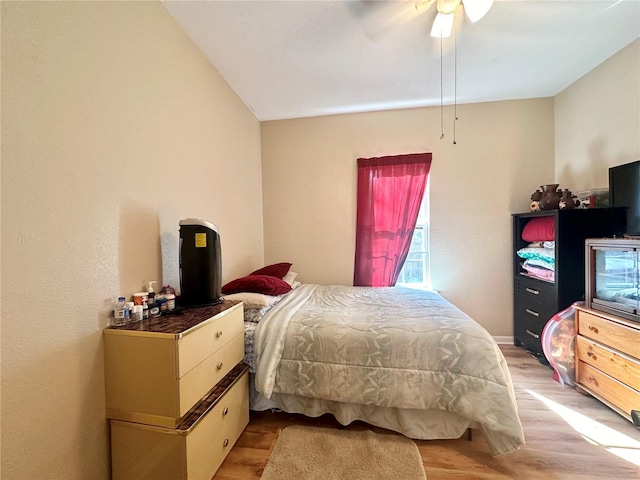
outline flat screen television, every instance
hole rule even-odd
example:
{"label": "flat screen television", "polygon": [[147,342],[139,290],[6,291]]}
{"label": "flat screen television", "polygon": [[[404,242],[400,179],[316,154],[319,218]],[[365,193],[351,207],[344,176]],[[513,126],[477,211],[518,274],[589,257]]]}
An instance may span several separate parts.
{"label": "flat screen television", "polygon": [[626,234],[632,236],[640,236],[640,160],[616,166],[609,168],[609,204],[613,207],[627,207],[627,223]]}

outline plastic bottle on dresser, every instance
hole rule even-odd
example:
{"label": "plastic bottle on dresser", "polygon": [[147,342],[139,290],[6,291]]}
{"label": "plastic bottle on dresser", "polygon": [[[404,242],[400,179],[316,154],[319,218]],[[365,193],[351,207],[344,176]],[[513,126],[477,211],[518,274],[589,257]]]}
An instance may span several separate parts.
{"label": "plastic bottle on dresser", "polygon": [[143,306],[141,305],[135,305],[132,307],[131,314],[131,321],[134,322],[141,321],[143,318]]}
{"label": "plastic bottle on dresser", "polygon": [[160,315],[160,310],[159,306],[156,301],[156,296],[153,288],[153,284],[157,283],[157,281],[149,281],[148,284],[148,300],[147,298],[148,306],[148,313],[149,317],[156,317]]}
{"label": "plastic bottle on dresser", "polygon": [[127,324],[129,320],[129,316],[128,311],[126,307],[125,297],[118,297],[115,303],[113,313],[112,326],[122,326]]}
{"label": "plastic bottle on dresser", "polygon": [[147,303],[150,305],[155,302],[155,293],[152,285],[157,283],[157,281],[150,281],[146,283],[148,284],[147,290],[148,294]]}
{"label": "plastic bottle on dresser", "polygon": [[166,313],[168,308],[167,303],[167,299],[161,294],[156,297],[156,305],[157,305],[159,309],[161,314]]}
{"label": "plastic bottle on dresser", "polygon": [[175,298],[175,294],[171,293],[165,294],[165,298],[167,302],[167,311],[171,311],[175,310],[176,306]]}

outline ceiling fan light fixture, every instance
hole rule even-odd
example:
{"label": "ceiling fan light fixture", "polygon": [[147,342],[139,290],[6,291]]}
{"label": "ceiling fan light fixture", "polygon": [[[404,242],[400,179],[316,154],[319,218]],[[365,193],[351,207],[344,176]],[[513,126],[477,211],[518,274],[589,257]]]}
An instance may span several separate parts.
{"label": "ceiling fan light fixture", "polygon": [[436,5],[438,13],[445,14],[450,14],[454,13],[461,4],[461,0],[438,0]]}
{"label": "ceiling fan light fixture", "polygon": [[416,11],[421,12],[422,12],[428,9],[432,4],[436,0],[418,0],[416,1],[415,2],[415,7]]}
{"label": "ceiling fan light fixture", "polygon": [[484,17],[493,5],[493,0],[462,0],[463,2],[465,12],[470,21],[474,23]]}
{"label": "ceiling fan light fixture", "polygon": [[430,35],[437,38],[445,38],[450,37],[452,32],[454,20],[454,14],[452,13],[446,14],[438,13],[433,23]]}

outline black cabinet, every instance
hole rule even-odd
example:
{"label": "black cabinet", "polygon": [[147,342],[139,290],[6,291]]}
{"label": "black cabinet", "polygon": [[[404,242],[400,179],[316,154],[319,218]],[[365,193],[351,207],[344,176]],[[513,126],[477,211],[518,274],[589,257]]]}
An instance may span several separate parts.
{"label": "black cabinet", "polygon": [[[585,239],[590,238],[610,237],[624,230],[626,219],[625,209],[609,208],[554,210],[517,214],[513,214],[514,313],[514,344],[526,349],[538,358],[541,362],[546,363],[541,344],[542,331],[550,318],[576,301],[584,300],[585,284]],[[522,239],[522,231],[527,223],[536,217],[553,217],[555,224],[555,281],[548,281],[532,277],[522,267],[524,260],[517,255],[518,250],[528,246],[529,242]]]}

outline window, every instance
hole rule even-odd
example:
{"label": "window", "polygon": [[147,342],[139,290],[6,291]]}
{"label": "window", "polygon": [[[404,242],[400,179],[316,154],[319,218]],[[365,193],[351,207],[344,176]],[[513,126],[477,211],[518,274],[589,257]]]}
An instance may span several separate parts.
{"label": "window", "polygon": [[392,156],[368,158],[359,158],[357,162],[358,176],[355,261],[354,266],[354,286],[391,286],[396,285],[409,250],[421,204],[423,199],[431,163],[431,153],[418,153]]}
{"label": "window", "polygon": [[429,211],[429,187],[430,183],[427,179],[427,184],[420,208],[409,251],[398,280],[398,284],[407,286],[425,288],[430,289],[430,268],[429,257],[430,233],[429,226],[430,222]]}

